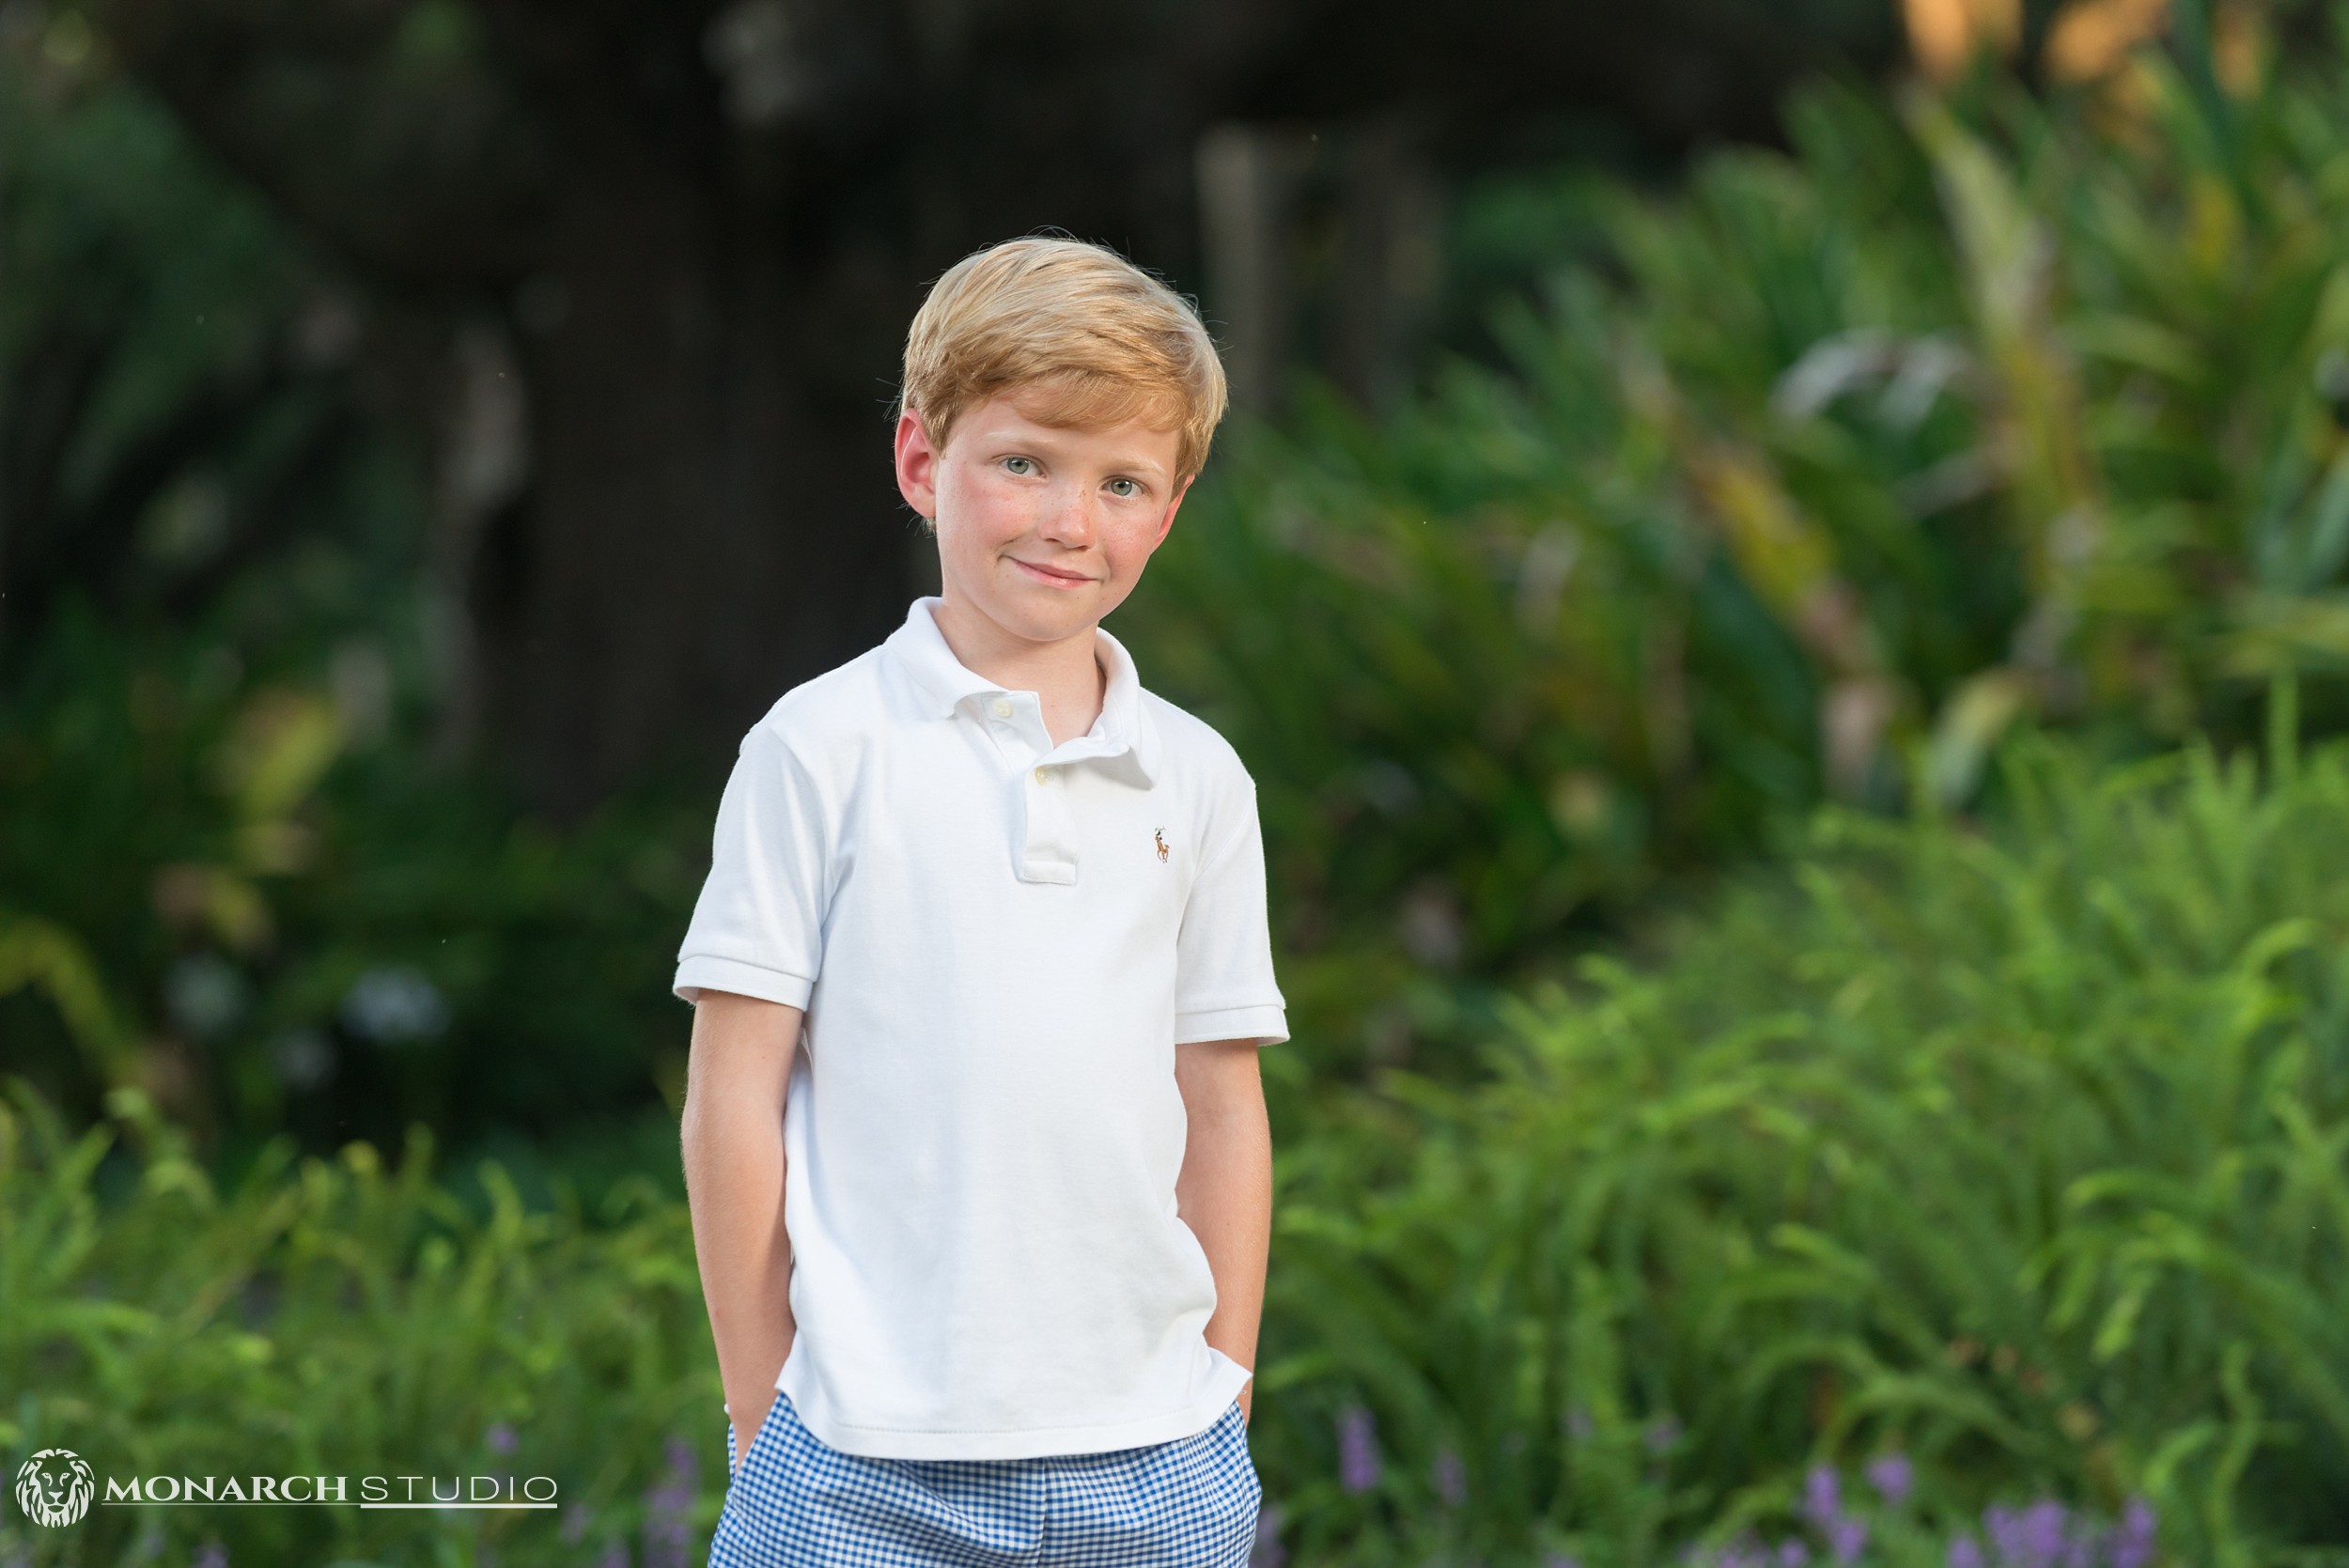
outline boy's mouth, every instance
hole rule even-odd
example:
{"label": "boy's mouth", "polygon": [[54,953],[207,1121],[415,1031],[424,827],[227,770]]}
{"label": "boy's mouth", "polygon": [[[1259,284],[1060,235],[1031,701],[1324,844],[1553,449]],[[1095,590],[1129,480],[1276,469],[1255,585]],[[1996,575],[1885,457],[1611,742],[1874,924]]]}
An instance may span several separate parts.
{"label": "boy's mouth", "polygon": [[1096,580],[1086,575],[1057,570],[1013,557],[1012,562],[1033,580],[1055,588],[1071,588],[1090,583]]}

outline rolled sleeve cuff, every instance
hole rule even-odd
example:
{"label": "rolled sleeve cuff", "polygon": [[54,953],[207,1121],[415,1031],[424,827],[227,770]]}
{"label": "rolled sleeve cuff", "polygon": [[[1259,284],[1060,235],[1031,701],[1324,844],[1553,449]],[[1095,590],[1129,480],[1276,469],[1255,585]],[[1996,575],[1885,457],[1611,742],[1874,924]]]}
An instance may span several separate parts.
{"label": "rolled sleeve cuff", "polygon": [[1282,1043],[1289,1039],[1283,1006],[1259,1005],[1243,1007],[1181,1012],[1176,1017],[1175,1044],[1228,1040],[1252,1039],[1259,1046]]}
{"label": "rolled sleeve cuff", "polygon": [[703,955],[682,957],[673,983],[673,992],[690,1002],[696,1001],[704,989],[728,992],[804,1009],[812,991],[812,980],[790,972],[729,958]]}

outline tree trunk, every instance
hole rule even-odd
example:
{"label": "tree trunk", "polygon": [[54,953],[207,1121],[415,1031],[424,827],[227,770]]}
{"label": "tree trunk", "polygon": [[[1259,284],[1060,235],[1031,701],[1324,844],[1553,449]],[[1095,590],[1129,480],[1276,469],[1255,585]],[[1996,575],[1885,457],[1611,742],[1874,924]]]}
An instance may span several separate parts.
{"label": "tree trunk", "polygon": [[809,349],[844,329],[805,307],[825,296],[798,285],[762,225],[709,205],[705,192],[639,177],[583,180],[556,221],[548,273],[529,286],[550,320],[521,347],[532,411],[533,484],[522,505],[501,513],[482,542],[474,598],[492,747],[520,766],[539,799],[561,811],[585,806],[650,763],[730,755],[734,741],[790,685],[880,638],[902,612],[908,582],[908,530],[894,522],[879,391],[848,405],[804,369]]}
{"label": "tree trunk", "polygon": [[[408,0],[99,0],[117,54],[224,156],[371,275],[429,311],[509,316],[529,414],[528,488],[500,505],[443,505],[438,569],[464,601],[459,717],[552,809],[580,811],[646,767],[719,759],[781,691],[874,644],[900,616],[928,545],[893,491],[887,418],[903,332],[926,280],[976,245],[1052,224],[1184,272],[1196,256],[1192,150],[1205,125],[1406,111],[1451,132],[1579,95],[1682,136],[1701,128],[1759,130],[1776,89],[1807,52],[1754,8],[1735,27],[1694,0],[1621,15],[1502,0],[1470,0],[1438,12],[1398,0],[1200,0],[1186,8],[867,0],[485,0],[427,6]],[[1364,283],[1371,306],[1394,290],[1384,262]]]}

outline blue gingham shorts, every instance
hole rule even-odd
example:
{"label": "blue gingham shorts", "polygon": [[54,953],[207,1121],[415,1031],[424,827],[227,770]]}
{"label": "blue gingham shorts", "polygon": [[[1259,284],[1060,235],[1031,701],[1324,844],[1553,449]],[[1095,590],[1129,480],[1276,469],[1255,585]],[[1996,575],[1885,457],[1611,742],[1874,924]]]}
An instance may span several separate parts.
{"label": "blue gingham shorts", "polygon": [[[1248,1450],[1245,1420],[1237,1400],[1206,1432],[1159,1444],[1097,1453],[1005,1460],[915,1461],[852,1456],[825,1445],[804,1427],[786,1395],[779,1394],[732,1480],[710,1548],[712,1568],[1243,1568],[1255,1538],[1263,1491]],[[734,1467],[736,1434],[728,1427],[728,1460]]]}

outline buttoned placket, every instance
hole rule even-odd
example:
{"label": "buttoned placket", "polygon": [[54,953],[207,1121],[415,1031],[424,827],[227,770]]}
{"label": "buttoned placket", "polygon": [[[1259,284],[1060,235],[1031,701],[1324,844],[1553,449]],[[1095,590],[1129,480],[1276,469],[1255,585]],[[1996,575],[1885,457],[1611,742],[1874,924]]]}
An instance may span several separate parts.
{"label": "buttoned placket", "polygon": [[978,705],[999,753],[1015,768],[1020,812],[1017,870],[1021,881],[1073,886],[1078,879],[1079,860],[1076,826],[1068,800],[1068,769],[1089,759],[1115,755],[1128,749],[1128,741],[1108,734],[1106,709],[1087,734],[1054,748],[1042,720],[1040,700],[1035,693],[1000,691],[982,696]]}

